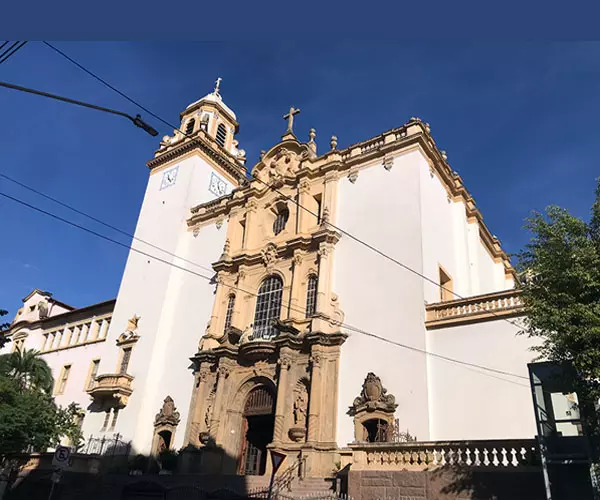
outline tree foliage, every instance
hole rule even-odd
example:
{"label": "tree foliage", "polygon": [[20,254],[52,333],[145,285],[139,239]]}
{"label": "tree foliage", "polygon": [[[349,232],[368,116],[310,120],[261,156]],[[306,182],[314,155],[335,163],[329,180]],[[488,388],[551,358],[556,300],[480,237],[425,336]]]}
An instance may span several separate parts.
{"label": "tree foliage", "polygon": [[[0,348],[2,348],[8,341],[7,337],[4,335],[3,331],[7,329],[10,325],[7,323],[2,323],[0,319]],[[9,313],[5,310],[0,308],[0,318],[1,318]]]}
{"label": "tree foliage", "polygon": [[0,372],[10,376],[17,380],[23,389],[34,388],[40,389],[48,393],[52,391],[54,381],[51,370],[47,363],[39,356],[39,352],[35,350],[17,349],[14,352],[0,356]]}
{"label": "tree foliage", "polygon": [[599,418],[593,406],[600,396],[600,181],[597,186],[590,222],[585,221],[572,215],[565,209],[555,206],[548,207],[544,213],[535,213],[527,219],[526,226],[532,233],[532,239],[520,255],[519,264],[529,277],[522,286],[522,296],[526,313],[525,333],[542,341],[534,349],[546,360],[571,363],[575,371],[574,383],[579,397],[583,415],[595,433],[600,429]]}
{"label": "tree foliage", "polygon": [[8,454],[29,451],[42,451],[51,446],[56,446],[65,435],[76,447],[82,437],[78,422],[81,410],[74,402],[66,408],[57,407],[51,395],[53,381],[50,369],[44,360],[39,357],[36,351],[17,351],[0,357],[0,457]]}

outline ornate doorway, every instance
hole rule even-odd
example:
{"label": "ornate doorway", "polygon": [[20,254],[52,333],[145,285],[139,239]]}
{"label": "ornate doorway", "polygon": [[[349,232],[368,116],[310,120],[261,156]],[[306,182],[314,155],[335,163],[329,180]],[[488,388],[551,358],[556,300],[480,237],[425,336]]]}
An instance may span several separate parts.
{"label": "ornate doorway", "polygon": [[239,473],[246,475],[261,475],[265,473],[267,456],[267,445],[273,440],[275,406],[274,395],[268,387],[262,385],[251,390],[246,399],[243,412],[242,435],[242,443],[240,453],[240,464]]}

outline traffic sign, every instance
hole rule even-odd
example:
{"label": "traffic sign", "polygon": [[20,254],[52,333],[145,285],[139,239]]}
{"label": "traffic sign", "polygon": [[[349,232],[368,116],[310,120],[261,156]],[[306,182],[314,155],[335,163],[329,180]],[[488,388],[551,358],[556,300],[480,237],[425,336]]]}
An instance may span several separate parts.
{"label": "traffic sign", "polygon": [[276,473],[278,469],[281,465],[286,457],[286,454],[278,452],[271,450],[271,457],[273,473],[274,474]]}
{"label": "traffic sign", "polygon": [[53,457],[52,464],[54,466],[61,469],[68,468],[71,451],[69,447],[61,446],[59,445],[56,449]]}

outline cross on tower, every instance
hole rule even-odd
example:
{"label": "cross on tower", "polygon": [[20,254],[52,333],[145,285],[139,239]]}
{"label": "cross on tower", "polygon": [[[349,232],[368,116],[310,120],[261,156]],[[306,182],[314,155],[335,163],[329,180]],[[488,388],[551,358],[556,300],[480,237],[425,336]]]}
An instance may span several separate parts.
{"label": "cross on tower", "polygon": [[293,125],[294,115],[300,113],[300,109],[297,109],[292,106],[291,105],[289,113],[283,116],[285,117],[282,117],[288,121],[288,127],[286,132],[289,133],[293,133]]}
{"label": "cross on tower", "polygon": [[219,96],[220,82],[221,84],[222,78],[220,77],[218,77],[215,83],[214,94],[217,96]]}

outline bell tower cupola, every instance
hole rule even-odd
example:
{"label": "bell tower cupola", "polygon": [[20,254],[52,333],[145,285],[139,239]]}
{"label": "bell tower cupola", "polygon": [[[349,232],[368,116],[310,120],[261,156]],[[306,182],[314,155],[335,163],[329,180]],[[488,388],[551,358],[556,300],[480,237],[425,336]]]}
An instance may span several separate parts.
{"label": "bell tower cupola", "polygon": [[193,135],[199,131],[203,131],[205,136],[209,138],[218,151],[225,152],[236,161],[241,164],[245,164],[245,152],[238,147],[238,142],[235,137],[239,130],[239,124],[232,109],[225,104],[220,93],[221,77],[216,80],[214,90],[200,99],[192,103],[180,114],[181,122],[180,129],[187,135]]}

